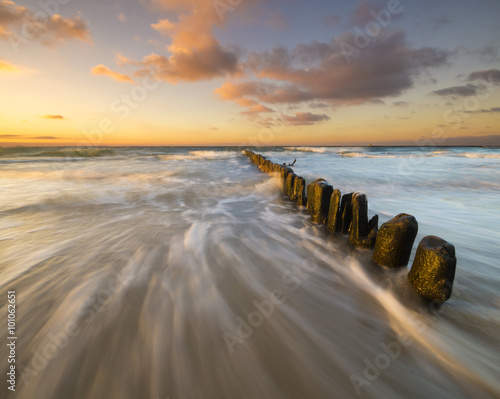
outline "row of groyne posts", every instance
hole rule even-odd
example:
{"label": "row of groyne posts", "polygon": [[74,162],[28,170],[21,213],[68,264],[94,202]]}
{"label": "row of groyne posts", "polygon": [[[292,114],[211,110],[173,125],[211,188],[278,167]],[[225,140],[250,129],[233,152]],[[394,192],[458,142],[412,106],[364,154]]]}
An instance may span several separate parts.
{"label": "row of groyne posts", "polygon": [[[334,188],[323,179],[319,178],[307,185],[304,178],[295,174],[292,168],[274,163],[264,157],[249,150],[242,150],[263,172],[281,174],[282,193],[299,206],[306,207],[313,223],[325,225],[329,233],[348,235],[350,244],[355,248],[373,249],[372,260],[381,267],[396,269],[407,267],[418,230],[418,224],[414,216],[402,213],[378,227],[378,214],[368,221],[368,203],[366,195],[358,192],[341,195],[340,191]],[[451,296],[456,266],[455,247],[437,236],[426,236],[420,242],[411,268],[408,274],[409,281],[419,295],[429,302],[443,303]]]}

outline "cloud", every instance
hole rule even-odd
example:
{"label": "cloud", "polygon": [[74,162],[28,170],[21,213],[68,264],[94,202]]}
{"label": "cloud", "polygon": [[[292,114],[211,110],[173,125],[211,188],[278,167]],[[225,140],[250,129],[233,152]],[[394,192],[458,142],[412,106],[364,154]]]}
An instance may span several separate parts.
{"label": "cloud", "polygon": [[500,82],[500,70],[496,69],[489,69],[491,70],[487,70],[477,71],[473,72],[468,75],[468,81],[472,81],[481,80],[486,81],[492,83],[499,84]]}
{"label": "cloud", "polygon": [[177,52],[169,57],[153,53],[143,58],[143,61],[126,60],[125,63],[141,67],[134,73],[138,76],[143,76],[150,75],[159,80],[163,80],[170,83],[191,82],[202,80],[210,80],[214,78],[234,75],[240,72],[237,56],[233,53],[225,50],[217,44],[192,51],[182,52]]}
{"label": "cloud", "polygon": [[343,52],[343,45],[353,40],[353,33],[345,33],[335,38],[329,43],[313,42],[309,44],[300,44],[291,50],[284,47],[276,47],[270,51],[261,53],[254,52],[249,55],[247,67],[261,80],[236,84],[228,82],[215,91],[221,98],[239,103],[250,100],[272,104],[289,104],[310,101],[328,102],[334,106],[362,104],[386,97],[397,96],[413,86],[415,78],[428,69],[447,64],[450,53],[432,48],[414,49],[407,45],[404,32],[384,32],[369,46],[360,52],[357,58],[348,63]]}
{"label": "cloud", "polygon": [[133,84],[134,82],[129,76],[113,71],[104,65],[98,65],[93,68],[92,67],[91,74],[94,75],[99,75],[108,76],[117,81],[122,82],[132,83]]}
{"label": "cloud", "polygon": [[330,120],[329,116],[325,114],[315,114],[308,112],[307,113],[301,112],[297,112],[294,116],[290,116],[286,115],[284,117],[285,122],[289,124],[297,126],[308,125],[312,125],[321,122],[325,121]]}
{"label": "cloud", "polygon": [[2,0],[0,3],[0,27],[5,26],[10,23],[16,23],[22,20],[27,11],[28,10],[24,7],[16,5],[14,2],[10,1]]}
{"label": "cloud", "polygon": [[274,110],[261,104],[256,104],[249,106],[249,107],[246,111],[242,111],[241,114],[244,115],[251,116],[260,114],[265,113],[275,112]]}
{"label": "cloud", "polygon": [[[232,100],[237,102],[242,99],[246,96],[263,96],[266,92],[266,87],[274,88],[276,86],[260,82],[245,82],[237,84],[233,84],[233,83],[228,81],[224,83],[221,87],[215,89],[215,93],[219,95],[223,100]],[[249,104],[244,104],[241,106],[246,106]],[[254,100],[251,105],[255,104]]]}
{"label": "cloud", "polygon": [[397,101],[393,103],[394,106],[401,107],[405,107],[409,105],[409,103],[404,101]]}
{"label": "cloud", "polygon": [[41,136],[37,137],[30,137],[30,139],[45,140],[51,140],[58,139],[58,137],[52,136]]}
{"label": "cloud", "polygon": [[321,109],[328,108],[329,108],[328,104],[319,102],[312,102],[308,104],[310,108],[316,109],[321,108]]}
{"label": "cloud", "polygon": [[208,0],[152,0],[153,4],[167,10],[170,14],[175,13],[177,17],[175,22],[169,19],[159,19],[157,23],[150,26],[163,35],[168,37],[169,43],[167,47],[169,54],[159,54],[153,53],[140,60],[134,60],[123,57],[121,65],[127,64],[137,66],[136,76],[151,75],[158,79],[173,83],[209,80],[219,77],[235,76],[242,73],[243,68],[238,61],[239,55],[235,50],[224,48],[214,36],[213,31],[214,27],[222,23],[213,2]]}
{"label": "cloud", "polygon": [[[251,116],[259,113],[266,109],[270,109],[261,104],[254,99],[248,97],[256,97],[262,99],[264,99],[267,93],[276,89],[275,85],[262,82],[245,82],[234,84],[231,82],[226,82],[220,87],[214,90],[215,94],[225,101],[232,101],[242,107],[247,107],[247,111],[243,111],[242,114]],[[260,112],[255,112],[260,110]]]}
{"label": "cloud", "polygon": [[173,23],[167,19],[161,19],[155,24],[151,24],[151,27],[158,32],[163,35],[166,36],[172,35],[175,31],[175,23]]}
{"label": "cloud", "polygon": [[38,41],[45,45],[51,45],[63,43],[68,40],[75,39],[90,43],[90,33],[86,21],[79,15],[72,18],[66,18],[57,14],[49,15],[41,11],[33,12],[23,6],[16,5],[13,1],[5,0],[0,0],[0,38],[8,39],[15,45],[26,43],[33,40]]}
{"label": "cloud", "polygon": [[5,61],[1,60],[0,61],[0,73],[6,73],[4,72],[11,73],[19,72],[19,69],[15,66]]}
{"label": "cloud", "polygon": [[498,45],[493,45],[489,44],[477,50],[468,51],[469,53],[480,56],[479,57],[482,62],[486,63],[492,63],[499,62],[500,60],[499,48]]}
{"label": "cloud", "polygon": [[20,135],[10,135],[2,134],[4,135],[0,135],[0,138],[8,138],[23,137]]}
{"label": "cloud", "polygon": [[442,96],[453,96],[464,97],[473,96],[477,94],[479,89],[476,85],[470,83],[464,86],[458,86],[437,90],[433,91],[431,94]]}
{"label": "cloud", "polygon": [[59,15],[52,15],[49,19],[45,26],[41,25],[39,33],[42,43],[49,44],[56,42],[63,42],[69,39],[78,39],[86,42],[90,42],[90,34],[85,20],[78,16],[74,18],[65,18]]}
{"label": "cloud", "polygon": [[467,113],[500,113],[500,107],[493,107],[489,109],[483,109],[475,111],[464,111]]}
{"label": "cloud", "polygon": [[128,21],[128,17],[123,13],[119,13],[121,14],[118,14],[117,19],[121,21],[122,23],[126,23]]}
{"label": "cloud", "polygon": [[58,120],[62,120],[66,119],[61,115],[55,114],[47,114],[42,116],[43,119]]}

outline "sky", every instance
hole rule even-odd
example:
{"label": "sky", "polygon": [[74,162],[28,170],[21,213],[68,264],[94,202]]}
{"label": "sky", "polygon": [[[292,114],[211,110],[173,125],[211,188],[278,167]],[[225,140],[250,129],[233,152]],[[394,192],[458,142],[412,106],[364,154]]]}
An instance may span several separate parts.
{"label": "sky", "polygon": [[124,145],[408,145],[500,145],[500,0],[354,0],[350,1],[260,0],[0,0],[0,146],[23,145],[53,145],[103,146]]}

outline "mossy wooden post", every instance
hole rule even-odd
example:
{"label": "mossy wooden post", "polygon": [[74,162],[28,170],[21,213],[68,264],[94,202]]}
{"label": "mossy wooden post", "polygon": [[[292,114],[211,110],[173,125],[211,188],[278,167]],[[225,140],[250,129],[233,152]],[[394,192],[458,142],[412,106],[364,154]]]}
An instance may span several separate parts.
{"label": "mossy wooden post", "polygon": [[295,179],[294,184],[294,194],[293,198],[297,203],[300,206],[304,206],[307,204],[307,200],[305,192],[306,188],[306,183],[304,178],[299,176],[298,175]]}
{"label": "mossy wooden post", "polygon": [[330,200],[333,191],[333,187],[327,183],[324,179],[317,179],[308,186],[307,205],[308,203],[308,213],[311,214],[311,219],[314,223],[323,224],[326,222],[328,215]]}
{"label": "mossy wooden post", "polygon": [[410,282],[417,292],[424,298],[430,301],[442,303],[449,299],[451,295],[455,274],[457,260],[455,254],[455,249],[453,245],[438,237],[434,236],[428,236],[422,239],[418,247],[414,261],[408,276]]}
{"label": "mossy wooden post", "polygon": [[293,173],[293,171],[291,168],[284,166],[282,166],[281,169],[281,175],[282,191],[283,195],[287,195],[287,189],[286,185],[287,183],[287,179],[288,175]]}
{"label": "mossy wooden post", "polygon": [[286,184],[286,196],[287,196],[291,199],[292,199],[294,192],[294,185],[296,177],[295,173],[289,173],[287,177]]}
{"label": "mossy wooden post", "polygon": [[341,224],[340,231],[343,234],[349,234],[350,227],[352,219],[352,197],[354,193],[349,193],[342,196],[340,211],[341,220],[340,221]]}
{"label": "mossy wooden post", "polygon": [[381,266],[392,268],[398,268],[407,266],[414,241],[418,231],[418,224],[416,220],[413,216],[406,214],[400,214],[395,217],[381,226],[378,232],[375,244],[374,252],[372,258],[374,262]]}
{"label": "mossy wooden post", "polygon": [[[372,226],[369,225],[368,218],[368,202],[365,194],[358,193],[354,193],[352,197],[352,218],[349,241],[354,248],[373,248],[375,244],[375,240],[378,226],[373,226],[373,222],[371,222]],[[369,230],[371,226],[373,230]]]}
{"label": "mossy wooden post", "polygon": [[336,188],[332,193],[330,201],[328,216],[327,223],[327,230],[331,233],[336,233],[340,232],[341,228],[341,217],[340,210],[341,192]]}

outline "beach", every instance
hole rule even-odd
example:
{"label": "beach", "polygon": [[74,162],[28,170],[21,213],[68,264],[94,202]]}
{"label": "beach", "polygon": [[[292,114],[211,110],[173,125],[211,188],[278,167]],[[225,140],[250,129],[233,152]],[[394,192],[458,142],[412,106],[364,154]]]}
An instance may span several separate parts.
{"label": "beach", "polygon": [[[441,308],[427,308],[414,298],[406,279],[408,269],[394,271],[371,269],[369,251],[350,248],[347,238],[327,233],[325,227],[313,224],[305,210],[281,196],[280,178],[260,172],[237,147],[5,147],[0,149],[0,287],[2,320],[7,320],[9,292],[15,292],[16,374],[16,397],[45,399],[112,398],[191,399],[200,398],[499,398],[500,353],[499,244],[500,149],[476,147],[260,147],[253,150],[279,164],[296,162],[292,169],[309,183],[321,176],[343,193],[358,191],[368,195],[369,218],[378,213],[381,225],[403,211],[414,216],[420,225],[409,265],[422,238],[433,234],[455,245],[458,263],[452,296]],[[0,336],[0,358],[7,359],[10,351],[5,333]],[[0,398],[9,397],[8,387],[1,388]],[[9,364],[2,362],[0,370],[6,376]]]}

